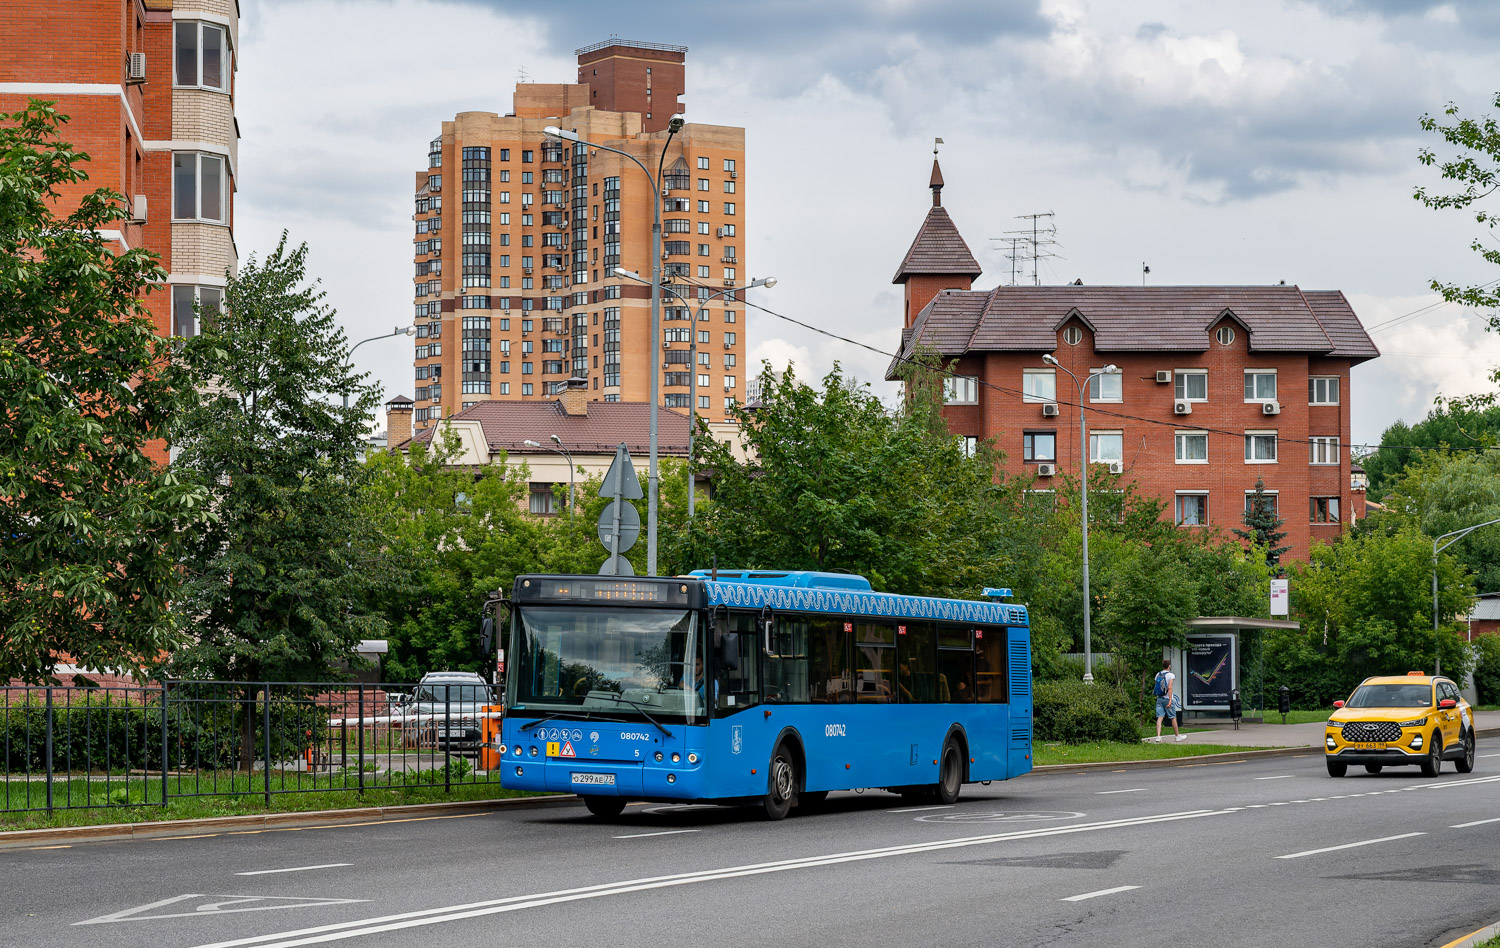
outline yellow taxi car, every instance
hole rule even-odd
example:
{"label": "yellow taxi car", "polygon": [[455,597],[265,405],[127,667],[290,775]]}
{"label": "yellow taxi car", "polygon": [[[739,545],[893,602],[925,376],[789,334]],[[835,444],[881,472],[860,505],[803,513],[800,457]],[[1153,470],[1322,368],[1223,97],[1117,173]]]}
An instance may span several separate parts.
{"label": "yellow taxi car", "polygon": [[1378,773],[1386,766],[1418,766],[1425,777],[1438,776],[1444,759],[1451,760],[1459,774],[1472,771],[1475,758],[1474,715],[1452,680],[1415,671],[1403,676],[1369,677],[1356,688],[1347,701],[1334,701],[1335,710],[1328,720],[1325,742],[1328,775],[1342,778],[1351,764],[1363,765],[1369,773]]}

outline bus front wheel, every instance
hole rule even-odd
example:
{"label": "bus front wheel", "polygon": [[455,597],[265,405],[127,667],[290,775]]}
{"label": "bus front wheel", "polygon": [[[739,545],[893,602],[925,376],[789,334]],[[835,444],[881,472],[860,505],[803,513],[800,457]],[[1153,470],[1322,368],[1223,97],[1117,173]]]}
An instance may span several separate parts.
{"label": "bus front wheel", "polygon": [[622,798],[596,795],[585,795],[584,800],[586,807],[592,815],[606,819],[611,819],[621,815],[626,805],[626,800]]}
{"label": "bus front wheel", "polygon": [[795,803],[799,781],[795,758],[784,743],[778,745],[772,755],[768,769],[768,789],[763,801],[764,814],[768,820],[780,820],[786,817]]}
{"label": "bus front wheel", "polygon": [[938,802],[945,805],[951,805],[958,800],[962,784],[963,768],[957,744],[950,738],[945,743],[940,760],[939,780],[934,789],[934,795]]}

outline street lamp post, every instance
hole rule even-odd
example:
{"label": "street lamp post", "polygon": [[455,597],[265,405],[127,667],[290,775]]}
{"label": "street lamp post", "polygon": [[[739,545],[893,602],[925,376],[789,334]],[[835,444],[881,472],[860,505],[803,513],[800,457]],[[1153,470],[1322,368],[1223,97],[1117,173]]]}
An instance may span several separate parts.
{"label": "street lamp post", "polygon": [[[660,162],[657,176],[653,176],[648,168],[634,156],[623,150],[589,141],[574,132],[548,125],[543,131],[547,136],[620,155],[638,166],[651,184],[653,201],[651,328],[650,398],[648,490],[647,573],[653,576],[657,573],[657,538],[659,481],[658,466],[658,428],[659,374],[654,360],[660,331],[660,295],[662,230],[661,215]],[[668,134],[663,144],[661,158],[663,162],[671,140],[684,124],[680,116],[674,116],[668,123]]]}
{"label": "street lamp post", "polygon": [[523,442],[528,446],[540,448],[544,447],[565,457],[568,464],[569,476],[569,487],[568,504],[570,520],[574,515],[574,464],[570,453],[563,444],[558,434],[551,434],[550,439],[556,446],[545,446],[532,439],[527,439]]}
{"label": "street lamp post", "polygon": [[1088,494],[1087,486],[1089,457],[1083,390],[1095,377],[1117,374],[1121,371],[1113,364],[1106,365],[1100,371],[1090,374],[1081,384],[1075,375],[1050,354],[1043,354],[1043,361],[1068,374],[1074,382],[1078,398],[1080,434],[1081,506],[1082,567],[1085,668],[1083,680],[1086,684],[1092,684],[1094,680],[1092,673],[1090,582],[1089,571],[1089,545]]}
{"label": "street lamp post", "polygon": [[[693,471],[694,443],[696,431],[696,370],[697,322],[702,322],[708,305],[713,300],[735,292],[736,288],[725,288],[701,298],[690,337],[690,423],[687,448],[688,484],[687,513],[689,520],[693,520],[695,508],[695,476]],[[741,290],[761,287],[770,288],[775,286],[778,281],[774,278],[751,279]],[[661,289],[673,295],[686,308],[691,308],[692,302],[671,284],[663,284]],[[646,282],[639,274],[617,266],[613,272],[619,276],[641,282]]]}
{"label": "street lamp post", "polygon": [[1500,524],[1500,519],[1495,519],[1441,535],[1435,538],[1433,542],[1432,569],[1432,585],[1434,642],[1435,656],[1435,674],[1441,674],[1440,653],[1439,596],[1438,583],[1438,557],[1439,553],[1469,534],[1483,527]]}
{"label": "street lamp post", "polygon": [[[351,364],[354,351],[367,342],[400,336],[414,336],[416,332],[416,326],[394,327],[393,332],[388,334],[384,334],[362,340],[350,347],[348,354]],[[349,406],[349,397],[347,391],[343,393],[343,406],[346,410]]]}

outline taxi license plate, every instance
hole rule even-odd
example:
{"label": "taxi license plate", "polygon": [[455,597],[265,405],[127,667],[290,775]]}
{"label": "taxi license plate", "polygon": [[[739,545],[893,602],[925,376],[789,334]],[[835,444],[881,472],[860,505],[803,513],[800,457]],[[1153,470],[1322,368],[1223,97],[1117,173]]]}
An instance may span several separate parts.
{"label": "taxi license plate", "polygon": [[615,785],[615,774],[585,773],[573,772],[571,776],[571,782],[576,785],[606,785],[611,786]]}
{"label": "taxi license plate", "polygon": [[1355,744],[1355,749],[1363,751],[1382,751],[1388,749],[1388,744],[1384,742],[1366,742]]}

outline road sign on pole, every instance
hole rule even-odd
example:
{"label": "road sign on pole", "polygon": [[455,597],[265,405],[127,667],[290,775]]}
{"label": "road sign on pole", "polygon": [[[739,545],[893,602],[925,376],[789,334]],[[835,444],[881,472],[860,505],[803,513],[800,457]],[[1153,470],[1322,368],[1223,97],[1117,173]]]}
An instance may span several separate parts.
{"label": "road sign on pole", "polygon": [[634,575],[633,567],[622,554],[636,544],[640,531],[640,519],[638,511],[627,501],[644,497],[626,446],[623,442],[618,446],[615,458],[604,479],[599,496],[611,500],[602,513],[598,526],[598,537],[610,554],[600,569],[600,575]]}

